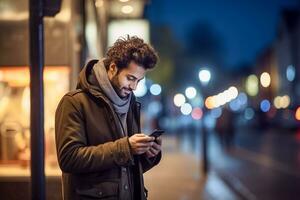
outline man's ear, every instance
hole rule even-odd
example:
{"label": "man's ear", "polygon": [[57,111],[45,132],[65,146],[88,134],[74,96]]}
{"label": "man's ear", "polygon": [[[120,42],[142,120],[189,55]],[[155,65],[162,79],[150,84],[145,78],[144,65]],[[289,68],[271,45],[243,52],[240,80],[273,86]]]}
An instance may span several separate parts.
{"label": "man's ear", "polygon": [[117,65],[113,62],[109,65],[108,73],[113,76],[115,76],[117,74],[118,70],[118,69]]}

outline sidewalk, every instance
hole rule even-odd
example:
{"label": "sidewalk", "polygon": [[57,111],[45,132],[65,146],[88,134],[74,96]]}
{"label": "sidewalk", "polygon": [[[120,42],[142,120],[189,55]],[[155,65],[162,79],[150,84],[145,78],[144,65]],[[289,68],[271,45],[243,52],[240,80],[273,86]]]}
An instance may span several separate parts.
{"label": "sidewalk", "polygon": [[199,160],[196,159],[195,155],[181,153],[177,146],[177,141],[175,137],[164,137],[163,142],[163,157],[160,164],[145,174],[145,185],[149,192],[149,200],[196,200],[200,199],[207,200],[232,200],[239,199],[227,186],[223,180],[214,172],[212,171],[206,176],[202,174]]}
{"label": "sidewalk", "polygon": [[235,139],[235,146],[225,151],[220,150],[217,139],[213,134],[210,140],[210,156],[212,165],[222,179],[227,181],[228,185],[241,196],[245,199],[254,200],[258,199],[267,200],[271,199],[276,200],[286,199],[293,200],[299,199],[300,174],[299,171],[300,167],[299,162],[300,142],[294,139],[295,135],[280,133],[279,130],[273,130],[270,132],[261,131],[250,130],[238,132]]}

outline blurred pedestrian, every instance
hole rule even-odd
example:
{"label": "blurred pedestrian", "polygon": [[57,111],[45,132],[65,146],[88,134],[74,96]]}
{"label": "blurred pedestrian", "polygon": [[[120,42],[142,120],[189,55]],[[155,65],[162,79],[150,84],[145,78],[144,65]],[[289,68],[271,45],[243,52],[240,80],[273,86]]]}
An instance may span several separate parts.
{"label": "blurred pedestrian", "polygon": [[156,139],[141,132],[140,121],[140,105],[136,100],[132,91],[136,89],[138,82],[143,79],[147,71],[155,67],[158,57],[154,49],[140,38],[127,36],[126,38],[118,39],[108,51],[105,58],[98,60],[91,60],[80,72],[77,89],[66,94],[59,103],[56,113],[55,122],[56,145],[59,165],[62,171],[63,198],[68,200],[83,199],[94,199],[101,198],[132,200],[142,200],[147,198],[146,189],[144,188],[143,173],[150,169],[161,160],[161,138]]}
{"label": "blurred pedestrian", "polygon": [[219,135],[220,141],[222,146],[225,147],[226,150],[228,150],[233,146],[234,142],[235,131],[234,124],[234,113],[228,109],[229,108],[224,107],[222,114],[218,119],[217,121],[216,130]]}

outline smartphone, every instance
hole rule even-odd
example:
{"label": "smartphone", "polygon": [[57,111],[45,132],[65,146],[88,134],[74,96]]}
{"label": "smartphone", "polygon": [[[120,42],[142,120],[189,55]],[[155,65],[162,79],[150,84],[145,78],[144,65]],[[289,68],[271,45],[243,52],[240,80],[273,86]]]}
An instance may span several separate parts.
{"label": "smartphone", "polygon": [[148,136],[153,137],[154,137],[156,141],[157,137],[158,137],[162,135],[165,131],[164,130],[160,130],[156,129]]}

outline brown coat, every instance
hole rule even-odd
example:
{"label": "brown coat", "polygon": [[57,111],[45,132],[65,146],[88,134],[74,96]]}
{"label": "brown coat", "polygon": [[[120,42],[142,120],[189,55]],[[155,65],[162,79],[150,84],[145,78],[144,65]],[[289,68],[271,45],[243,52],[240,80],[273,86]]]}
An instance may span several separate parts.
{"label": "brown coat", "polygon": [[[160,161],[161,154],[149,160],[145,155],[135,156],[131,154],[128,137],[122,137],[122,128],[110,102],[107,98],[86,80],[93,66],[97,61],[93,60],[81,71],[79,78],[78,89],[65,95],[60,102],[56,111],[55,123],[56,145],[59,165],[62,171],[63,197],[68,200],[85,199],[133,199],[138,200],[147,199],[144,192],[143,173],[150,169]],[[130,106],[127,118],[128,136],[140,132],[140,105],[133,96]]]}

